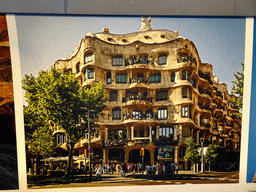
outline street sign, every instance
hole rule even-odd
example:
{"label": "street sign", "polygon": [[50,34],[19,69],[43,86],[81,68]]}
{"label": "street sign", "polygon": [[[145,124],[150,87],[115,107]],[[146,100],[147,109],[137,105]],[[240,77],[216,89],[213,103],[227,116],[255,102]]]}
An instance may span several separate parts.
{"label": "street sign", "polygon": [[93,149],[91,148],[88,150],[91,155],[93,153]]}

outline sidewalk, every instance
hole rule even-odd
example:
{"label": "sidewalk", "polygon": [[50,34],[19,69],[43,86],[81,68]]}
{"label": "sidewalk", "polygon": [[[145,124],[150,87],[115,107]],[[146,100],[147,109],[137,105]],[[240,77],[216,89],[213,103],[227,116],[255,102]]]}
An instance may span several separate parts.
{"label": "sidewalk", "polygon": [[198,177],[215,174],[215,172],[195,173],[191,173],[191,171],[186,171],[182,170],[177,174],[171,175],[167,175],[164,177],[162,177],[158,175],[152,176],[147,176],[145,171],[142,178],[142,173],[137,173],[135,177],[135,178],[131,176],[131,173],[126,173],[126,177],[121,177],[121,175],[117,175],[117,174],[110,175],[102,174],[101,176],[101,180],[99,181],[96,180],[95,173],[93,176],[93,180],[89,182],[89,176],[87,173],[85,182],[85,175],[74,175],[73,178],[57,177],[43,176],[27,175],[28,181],[28,187],[32,188],[36,186],[57,185],[63,184],[86,183],[112,183],[137,182],[148,181],[150,178],[150,180],[177,179],[186,179],[194,177]]}

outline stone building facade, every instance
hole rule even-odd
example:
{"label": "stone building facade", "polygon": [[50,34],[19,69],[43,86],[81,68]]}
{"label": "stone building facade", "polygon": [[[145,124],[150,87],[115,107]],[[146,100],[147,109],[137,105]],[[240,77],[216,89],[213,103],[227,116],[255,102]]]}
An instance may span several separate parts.
{"label": "stone building facade", "polygon": [[[111,34],[108,29],[104,28],[103,33],[89,33],[80,42],[74,53],[67,58],[56,61],[54,67],[65,72],[72,72],[79,81],[82,88],[101,81],[106,89],[107,105],[103,115],[99,118],[97,134],[93,135],[92,143],[94,161],[103,163],[114,162],[126,162],[136,163],[141,161],[140,149],[145,147],[145,162],[152,163],[159,161],[172,161],[187,169],[189,165],[183,159],[186,147],[185,139],[192,136],[198,144],[203,136],[204,140],[204,147],[211,143],[234,149],[240,149],[241,120],[234,115],[237,110],[232,107],[230,101],[231,97],[228,93],[226,84],[220,83],[217,77],[212,74],[212,64],[201,63],[196,47],[192,41],[179,35],[177,31],[173,32],[168,30],[152,30],[150,20],[142,20],[142,26],[139,32],[121,35]],[[74,146],[80,154],[87,154],[88,134]],[[65,135],[56,135],[61,141],[65,142]]]}

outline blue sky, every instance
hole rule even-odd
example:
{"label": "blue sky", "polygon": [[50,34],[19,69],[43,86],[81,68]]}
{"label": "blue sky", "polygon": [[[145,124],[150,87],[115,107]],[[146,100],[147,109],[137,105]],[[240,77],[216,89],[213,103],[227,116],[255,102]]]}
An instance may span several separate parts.
{"label": "blue sky", "polygon": [[[80,16],[57,16],[15,15],[16,20],[21,64],[21,73],[22,78],[27,74],[32,74],[36,77],[40,70],[48,70],[54,62],[70,55],[75,49],[75,47],[79,45],[79,41],[84,38],[87,33],[91,32],[95,33],[102,32],[103,28],[109,28],[111,34],[122,34],[138,32],[141,26],[141,16],[126,17]],[[178,30],[180,35],[189,39],[195,44],[202,62],[213,64],[213,73],[216,74],[220,81],[228,85],[228,91],[231,91],[231,83],[234,78],[233,73],[242,69],[240,63],[244,61],[245,31],[245,18],[206,17],[151,17],[151,25],[153,30],[162,29],[173,31]]]}

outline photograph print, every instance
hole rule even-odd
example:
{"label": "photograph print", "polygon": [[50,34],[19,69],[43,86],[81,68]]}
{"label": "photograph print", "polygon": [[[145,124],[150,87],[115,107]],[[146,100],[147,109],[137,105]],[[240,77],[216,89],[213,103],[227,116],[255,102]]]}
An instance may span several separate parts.
{"label": "photograph print", "polygon": [[196,17],[114,16],[93,16],[15,15],[16,19],[22,80],[25,137],[26,143],[27,188],[52,188],[147,185],[219,184],[239,183],[239,173],[242,115],[245,30],[245,18],[205,17]]}

